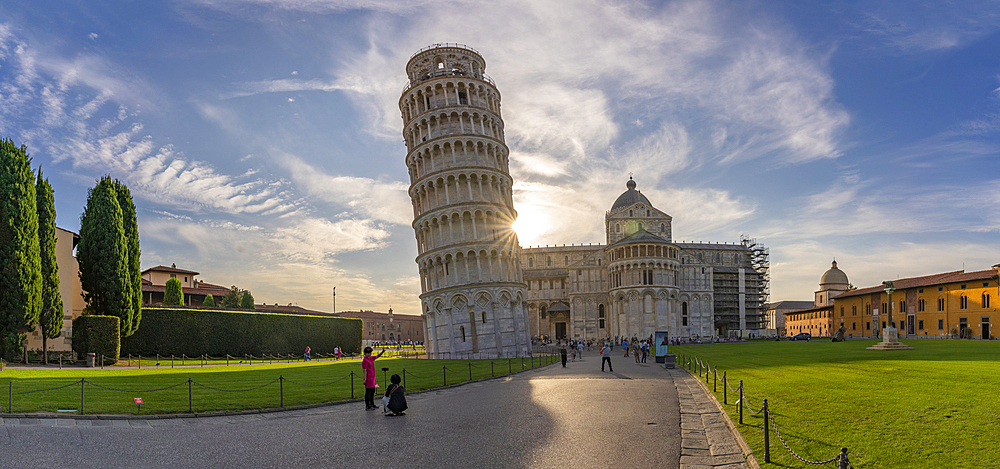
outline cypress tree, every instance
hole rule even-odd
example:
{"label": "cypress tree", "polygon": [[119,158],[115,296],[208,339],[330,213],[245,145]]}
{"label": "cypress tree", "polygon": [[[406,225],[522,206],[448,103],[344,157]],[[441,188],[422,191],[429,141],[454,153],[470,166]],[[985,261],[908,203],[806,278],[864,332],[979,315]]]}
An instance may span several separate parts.
{"label": "cypress tree", "polygon": [[181,281],[176,278],[171,278],[166,281],[163,304],[166,305],[180,305],[184,304],[184,300]]}
{"label": "cypress tree", "polygon": [[202,306],[209,307],[215,307],[215,303],[213,294],[208,294],[203,301],[203,302]]}
{"label": "cypress tree", "polygon": [[41,333],[42,337],[44,362],[48,365],[47,339],[54,339],[60,336],[63,323],[64,307],[60,292],[60,283],[58,275],[59,268],[56,256],[56,215],[53,190],[47,179],[43,179],[40,168],[36,180],[36,193],[38,220],[38,234],[40,253],[42,281],[42,304],[40,318]]}
{"label": "cypress tree", "polygon": [[[127,337],[131,335],[138,329],[141,318],[141,304],[142,300],[140,260],[140,246],[138,233],[136,212],[130,191],[126,185],[116,179],[112,181],[122,213],[125,244],[127,251],[127,268],[126,281],[131,287],[131,317],[130,326],[127,330],[123,319],[121,337]],[[183,300],[178,304],[183,304]]]}
{"label": "cypress tree", "polygon": [[127,253],[122,213],[112,181],[109,177],[104,177],[89,191],[85,209],[81,216],[80,241],[77,247],[77,257],[80,269],[80,278],[86,304],[85,314],[115,316],[121,318],[120,326],[122,331],[132,330],[132,285],[128,280]]}
{"label": "cypress tree", "polygon": [[255,309],[254,303],[254,299],[251,294],[249,290],[244,291],[240,304],[240,309]]}
{"label": "cypress tree", "polygon": [[38,218],[34,178],[30,165],[31,161],[24,146],[19,147],[8,139],[1,139],[0,144],[0,353],[9,361],[21,352],[27,331],[34,328],[38,321],[42,303],[42,280],[38,238]]}

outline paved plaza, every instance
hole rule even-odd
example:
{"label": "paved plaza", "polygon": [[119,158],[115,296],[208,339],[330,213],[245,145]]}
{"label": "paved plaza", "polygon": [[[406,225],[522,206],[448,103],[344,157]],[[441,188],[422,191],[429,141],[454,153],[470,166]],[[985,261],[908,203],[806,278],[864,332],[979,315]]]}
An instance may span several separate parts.
{"label": "paved plaza", "polygon": [[619,355],[612,356],[615,373],[601,372],[597,351],[587,352],[585,361],[569,362],[565,369],[558,364],[510,376],[450,388],[409,395],[407,416],[393,417],[363,410],[363,402],[273,413],[193,418],[106,420],[4,418],[0,430],[0,445],[5,467],[241,467],[387,467],[412,468],[465,467],[573,467],[746,468],[741,453],[721,416],[694,378],[681,369],[667,370],[652,362],[640,365]]}

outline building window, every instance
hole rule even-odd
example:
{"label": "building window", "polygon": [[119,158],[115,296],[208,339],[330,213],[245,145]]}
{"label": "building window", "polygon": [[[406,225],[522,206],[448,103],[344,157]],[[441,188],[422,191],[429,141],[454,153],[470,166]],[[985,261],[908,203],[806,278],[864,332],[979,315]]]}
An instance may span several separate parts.
{"label": "building window", "polygon": [[629,216],[631,217],[633,216],[633,212],[631,209],[629,212]]}
{"label": "building window", "polygon": [[540,309],[540,318],[542,319],[546,319],[547,315],[545,314],[547,313],[546,308],[547,310],[546,306],[541,306]]}
{"label": "building window", "polygon": [[170,278],[177,278],[176,275],[177,274],[170,274]]}
{"label": "building window", "polygon": [[665,224],[661,224],[660,229],[661,232],[664,232],[665,230]]}
{"label": "building window", "polygon": [[918,302],[918,311],[921,312],[925,311],[925,300],[923,299],[919,299]]}
{"label": "building window", "polygon": [[982,307],[985,308],[989,308],[990,306],[990,295],[985,293],[982,296]]}
{"label": "building window", "polygon": [[899,312],[902,313],[906,313],[906,306],[905,299],[904,301],[900,301],[900,307]]}
{"label": "building window", "polygon": [[605,307],[603,304],[599,304],[598,313],[599,311],[599,318],[605,318]]}
{"label": "building window", "polygon": [[856,316],[857,314],[857,309],[856,305],[853,305],[852,308],[852,316]]}
{"label": "building window", "polygon": [[921,294],[924,293],[924,289],[919,289],[918,292],[919,293]]}
{"label": "building window", "polygon": [[967,286],[966,284],[961,284],[960,288],[963,290],[965,290]]}
{"label": "building window", "polygon": [[551,256],[547,256],[547,266],[551,266],[552,264]]}
{"label": "building window", "polygon": [[938,330],[944,330],[944,320],[942,319],[938,319]]}
{"label": "building window", "polygon": [[569,265],[569,261],[568,256],[564,256],[564,264],[568,266]]}
{"label": "building window", "polygon": [[982,286],[984,287],[988,287],[989,285],[989,283],[987,282],[983,282]]}
{"label": "building window", "polygon": [[943,290],[943,287],[939,287],[938,290],[940,292],[944,291]]}
{"label": "building window", "polygon": [[918,330],[924,330],[924,320],[919,320],[918,323]]}
{"label": "building window", "polygon": [[599,322],[599,328],[604,329],[605,327],[605,319],[600,319]]}
{"label": "building window", "polygon": [[938,311],[944,311],[945,303],[945,302],[944,298],[939,298],[937,302],[938,302]]}
{"label": "building window", "polygon": [[856,323],[852,322],[852,330],[856,330]]}
{"label": "building window", "polygon": [[533,268],[533,258],[529,258],[528,261],[528,266],[529,268]]}
{"label": "building window", "polygon": [[871,315],[871,306],[870,304],[866,304],[865,307],[866,307],[866,311],[865,314],[867,315]]}
{"label": "building window", "polygon": [[968,307],[968,300],[967,296],[961,296],[960,299],[960,309],[967,309]]}
{"label": "building window", "polygon": [[871,328],[871,323],[866,323],[866,330],[870,330]]}
{"label": "building window", "polygon": [[844,317],[845,315],[845,308],[843,307],[841,307],[841,317]]}
{"label": "building window", "polygon": [[683,327],[688,325],[688,303],[686,302],[682,302],[682,323]]}

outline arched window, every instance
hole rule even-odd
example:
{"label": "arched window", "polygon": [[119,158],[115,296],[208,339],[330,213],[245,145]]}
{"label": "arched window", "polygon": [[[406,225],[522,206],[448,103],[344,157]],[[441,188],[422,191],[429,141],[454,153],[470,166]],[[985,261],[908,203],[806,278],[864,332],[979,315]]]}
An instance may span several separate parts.
{"label": "arched window", "polygon": [[599,309],[598,307],[599,314],[599,318],[605,318],[605,307],[603,304],[599,304]]}
{"label": "arched window", "polygon": [[663,232],[665,231],[665,224],[662,224],[661,222],[660,231]]}
{"label": "arched window", "polygon": [[551,256],[547,256],[547,266],[551,266],[552,263]]}
{"label": "arched window", "polygon": [[533,258],[530,258],[529,256],[528,263],[528,267],[531,268],[533,267]]}
{"label": "arched window", "polygon": [[682,323],[683,327],[688,325],[688,303],[686,302],[682,302]]}
{"label": "arched window", "polygon": [[982,307],[985,308],[989,308],[990,306],[990,295],[985,293],[982,296]]}
{"label": "arched window", "polygon": [[638,230],[643,230],[643,225],[640,221],[640,223],[638,223]]}
{"label": "arched window", "polygon": [[650,215],[650,210],[646,210],[646,215],[647,217],[652,215]]}
{"label": "arched window", "polygon": [[960,309],[967,309],[968,307],[968,300],[967,296],[964,295],[960,297]]}
{"label": "arched window", "polygon": [[633,215],[633,210],[630,210],[629,212],[629,216],[632,217]]}
{"label": "arched window", "polygon": [[541,306],[540,309],[540,317],[541,319],[545,319],[546,318],[547,308],[546,306]]}

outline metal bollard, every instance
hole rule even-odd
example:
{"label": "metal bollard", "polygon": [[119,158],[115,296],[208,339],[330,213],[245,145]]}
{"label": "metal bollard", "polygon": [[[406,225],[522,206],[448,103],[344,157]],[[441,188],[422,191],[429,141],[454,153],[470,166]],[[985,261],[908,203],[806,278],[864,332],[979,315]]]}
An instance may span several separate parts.
{"label": "metal bollard", "polygon": [[193,407],[192,386],[192,379],[190,378],[188,379],[189,397],[189,413],[193,413]]}
{"label": "metal bollard", "polygon": [[471,362],[468,363],[469,369],[469,379],[471,382],[473,378],[472,375],[472,366]]}
{"label": "metal bollard", "polygon": [[403,386],[405,389],[406,385],[406,376],[405,367],[402,371],[402,378]]}
{"label": "metal bollard", "polygon": [[444,386],[447,386],[446,371],[446,365],[443,365],[443,378]]}
{"label": "metal bollard", "polygon": [[743,425],[743,417],[744,397],[743,380],[740,380],[740,384],[739,391],[740,395],[739,398],[739,424]]}
{"label": "metal bollard", "polygon": [[728,405],[728,398],[727,400],[728,390],[728,386],[727,373],[728,372],[724,371],[724,404]]}
{"label": "metal bollard", "polygon": [[765,398],[763,401],[764,429],[764,445],[765,453],[764,455],[765,463],[770,463],[769,436],[769,419],[768,400]]}
{"label": "metal bollard", "polygon": [[714,381],[713,388],[713,393],[717,393],[718,376],[717,375],[717,367],[718,366],[714,367],[713,378],[713,383]]}
{"label": "metal bollard", "polygon": [[[140,369],[141,369],[141,364],[142,358],[141,353],[139,356],[138,354],[137,368]],[[102,361],[103,363],[103,360]]]}
{"label": "metal bollard", "polygon": [[355,398],[354,389],[354,372],[352,371],[350,372],[351,380],[351,399],[353,399]]}
{"label": "metal bollard", "polygon": [[494,364],[493,360],[492,362],[491,360],[491,377],[495,377]]}
{"label": "metal bollard", "polygon": [[81,378],[81,400],[80,415],[84,415],[85,393],[85,378]]}
{"label": "metal bollard", "polygon": [[512,374],[511,360],[508,356],[508,366],[509,370],[508,374]]}
{"label": "metal bollard", "polygon": [[279,374],[279,383],[280,403],[280,407],[284,408],[283,391],[283,376]]}
{"label": "metal bollard", "polygon": [[851,466],[848,457],[848,451],[846,447],[842,447],[840,455],[838,456],[839,464],[839,469],[849,469]]}

